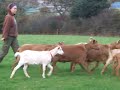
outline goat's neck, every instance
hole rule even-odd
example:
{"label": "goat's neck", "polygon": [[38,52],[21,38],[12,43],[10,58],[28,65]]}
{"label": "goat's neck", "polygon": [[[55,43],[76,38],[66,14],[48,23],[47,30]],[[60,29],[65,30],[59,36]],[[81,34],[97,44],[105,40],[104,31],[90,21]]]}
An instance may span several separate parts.
{"label": "goat's neck", "polygon": [[57,53],[57,47],[51,50],[50,51],[51,55],[54,57]]}

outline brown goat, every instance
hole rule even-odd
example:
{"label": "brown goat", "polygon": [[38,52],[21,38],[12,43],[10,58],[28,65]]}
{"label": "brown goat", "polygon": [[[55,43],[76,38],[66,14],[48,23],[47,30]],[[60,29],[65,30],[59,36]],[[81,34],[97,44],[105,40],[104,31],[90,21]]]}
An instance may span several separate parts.
{"label": "brown goat", "polygon": [[114,42],[110,44],[109,45],[112,51],[113,48],[114,49],[120,49],[120,40],[116,41],[118,42]]}
{"label": "brown goat", "polygon": [[[89,63],[86,63],[87,54],[87,50],[88,51],[92,49],[99,49],[97,46],[96,41],[94,40],[90,41],[89,43],[85,44],[71,45],[63,45],[62,48],[64,52],[64,54],[62,55],[58,55],[54,57],[56,58],[53,58],[53,67],[55,67],[57,62],[72,62],[73,64],[80,64],[84,67],[86,71],[90,72],[88,69],[88,65],[87,64]],[[71,71],[72,70],[74,69],[74,65],[71,67]]]}
{"label": "brown goat", "polygon": [[98,50],[94,49],[89,50],[87,54],[87,61],[88,63],[92,62],[96,62],[96,66],[90,70],[94,71],[93,70],[97,67],[98,67],[99,63],[101,62],[105,65],[108,59],[110,50],[117,49],[119,49],[120,47],[120,40],[118,41],[108,45],[98,44],[99,49]]}
{"label": "brown goat", "polygon": [[[101,72],[101,74],[105,74],[104,73],[107,67],[111,62],[113,59],[112,53],[113,54],[115,55],[116,53],[116,50],[114,49],[120,49],[120,40],[118,40],[118,41],[113,43],[109,45],[110,47],[108,60],[107,58],[106,63],[103,68]],[[115,52],[113,52],[114,50]]]}
{"label": "brown goat", "polygon": [[[98,68],[99,63],[101,62],[105,65],[107,60],[109,56],[109,50],[115,49],[119,49],[120,47],[120,40],[118,41],[108,45],[98,44],[96,40],[96,43],[98,45],[99,49],[91,49],[87,51],[87,61],[85,62],[89,63],[86,65],[88,65],[92,62],[96,62],[95,68],[94,66],[91,70],[92,72],[97,66]],[[74,71],[75,67],[75,65],[77,64],[73,63],[72,62],[71,67],[73,67],[73,70],[70,71]],[[96,39],[90,38],[93,40],[94,40]]]}

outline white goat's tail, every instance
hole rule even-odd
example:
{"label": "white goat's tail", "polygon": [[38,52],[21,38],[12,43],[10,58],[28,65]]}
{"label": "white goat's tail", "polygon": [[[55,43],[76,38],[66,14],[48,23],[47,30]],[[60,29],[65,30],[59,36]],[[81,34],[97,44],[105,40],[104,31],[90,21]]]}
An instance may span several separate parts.
{"label": "white goat's tail", "polygon": [[14,57],[20,56],[20,52],[16,52],[14,56],[16,56]]}

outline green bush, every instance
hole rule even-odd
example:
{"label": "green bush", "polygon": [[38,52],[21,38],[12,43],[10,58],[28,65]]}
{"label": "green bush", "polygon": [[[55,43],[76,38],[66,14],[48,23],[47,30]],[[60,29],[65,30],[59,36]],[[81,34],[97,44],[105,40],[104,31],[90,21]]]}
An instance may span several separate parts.
{"label": "green bush", "polygon": [[109,4],[107,0],[76,0],[71,10],[71,17],[74,18],[79,18],[80,17],[85,18],[89,18],[89,17],[97,15],[98,13],[104,9],[109,7]]}
{"label": "green bush", "polygon": [[6,11],[3,3],[1,1],[0,4],[0,32],[1,32],[3,24],[4,18],[6,14]]}

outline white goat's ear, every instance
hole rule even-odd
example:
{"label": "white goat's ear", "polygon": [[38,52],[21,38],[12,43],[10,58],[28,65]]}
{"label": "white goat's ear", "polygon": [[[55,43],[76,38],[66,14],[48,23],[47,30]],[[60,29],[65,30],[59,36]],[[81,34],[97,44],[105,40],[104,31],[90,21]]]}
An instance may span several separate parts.
{"label": "white goat's ear", "polygon": [[57,48],[60,49],[60,47]]}
{"label": "white goat's ear", "polygon": [[120,44],[120,40],[118,40],[117,43]]}
{"label": "white goat's ear", "polygon": [[64,42],[58,42],[58,45],[64,45]]}
{"label": "white goat's ear", "polygon": [[59,48],[57,49],[60,49],[60,45],[56,46]]}

